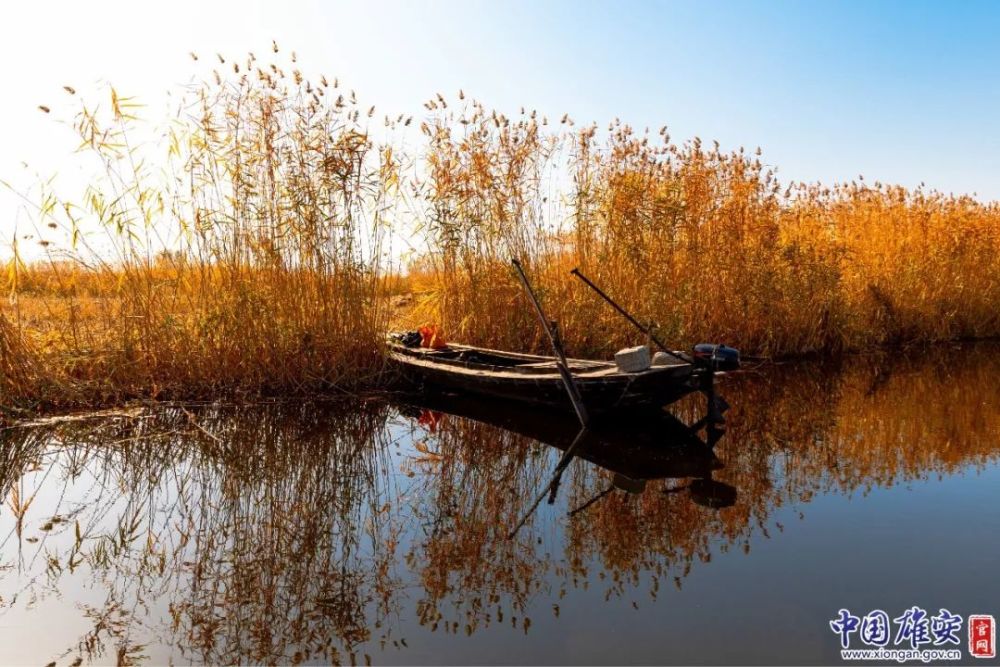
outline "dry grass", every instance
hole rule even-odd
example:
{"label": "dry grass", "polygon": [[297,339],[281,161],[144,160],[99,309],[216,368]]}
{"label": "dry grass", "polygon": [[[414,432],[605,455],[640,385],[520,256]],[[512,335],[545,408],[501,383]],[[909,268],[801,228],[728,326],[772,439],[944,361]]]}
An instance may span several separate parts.
{"label": "dry grass", "polygon": [[[970,198],[861,182],[829,187],[781,183],[757,154],[671,141],[665,130],[651,137],[616,121],[604,131],[523,112],[513,120],[466,99],[428,101],[420,146],[403,150],[411,119],[378,117],[332,80],[307,81],[291,63],[264,65],[252,56],[236,64],[219,57],[228,74],[189,89],[158,153],[133,139],[144,130],[134,102],[111,91],[110,105],[80,106],[73,125],[98,170],[84,196],[68,200],[43,187],[36,209],[36,229],[70,238],[68,248],[49,248],[46,262],[24,262],[17,249],[6,269],[10,298],[0,305],[0,405],[111,403],[130,397],[202,397],[225,393],[299,393],[376,384],[382,370],[382,336],[389,326],[441,322],[451,339],[517,349],[543,349],[544,341],[508,264],[511,255],[522,258],[573,354],[607,355],[638,337],[567,271],[576,265],[639,317],[656,323],[663,337],[683,347],[699,341],[722,341],[755,353],[779,355],[1000,335],[1000,206]],[[388,271],[397,260],[388,240],[401,238],[413,249],[410,271]]]}
{"label": "dry grass", "polygon": [[2,403],[109,403],[132,397],[210,396],[218,393],[307,392],[330,386],[346,388],[373,383],[382,366],[380,350],[387,314],[379,297],[386,211],[396,203],[397,165],[390,151],[369,139],[366,116],[330,83],[308,83],[299,75],[260,65],[253,56],[234,67],[242,73],[187,90],[184,104],[169,125],[160,152],[134,141],[147,129],[136,116],[136,104],[110,90],[110,105],[92,108],[82,104],[73,123],[83,150],[100,167],[83,197],[75,201],[43,189],[35,227],[70,239],[69,247],[50,249],[49,262],[22,262],[17,249],[7,269],[11,298],[0,310],[8,322],[1,331],[5,355]]}
{"label": "dry grass", "polygon": [[[996,336],[1000,329],[1000,207],[965,197],[858,182],[830,188],[800,184],[784,187],[756,155],[705,148],[698,140],[676,146],[663,131],[657,141],[616,122],[600,140],[594,127],[546,133],[536,114],[525,114],[516,122],[473,107],[440,118],[426,130],[430,138],[430,201],[439,313],[454,337],[509,346],[539,346],[536,327],[505,261],[513,253],[527,260],[553,317],[561,320],[569,347],[581,354],[608,354],[637,337],[612,311],[567,272],[576,265],[640,318],[657,323],[664,338],[683,344],[721,340],[756,353],[778,355],[863,348],[872,345]],[[572,183],[560,187],[554,174],[572,174]]]}

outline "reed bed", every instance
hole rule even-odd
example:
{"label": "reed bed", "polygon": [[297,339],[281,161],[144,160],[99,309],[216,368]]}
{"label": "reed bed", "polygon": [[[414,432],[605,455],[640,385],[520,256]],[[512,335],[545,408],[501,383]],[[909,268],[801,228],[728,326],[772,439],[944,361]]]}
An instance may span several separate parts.
{"label": "reed bed", "polygon": [[380,348],[388,317],[378,296],[387,211],[396,204],[397,164],[390,151],[371,140],[357,99],[325,79],[313,85],[299,73],[261,64],[252,56],[235,64],[218,57],[234,74],[183,90],[183,102],[156,142],[135,140],[152,135],[135,102],[109,90],[110,104],[80,105],[72,125],[96,175],[81,199],[70,199],[43,188],[34,221],[39,237],[58,236],[68,242],[47,249],[47,260],[27,262],[16,245],[7,271],[11,298],[0,308],[4,379],[0,403],[110,403],[133,397],[211,396],[221,393],[305,393],[328,387],[346,389],[374,383],[382,368]]}
{"label": "reed bed", "polygon": [[[604,356],[642,339],[568,272],[576,266],[677,347],[717,340],[759,355],[831,353],[874,346],[997,336],[1000,332],[1000,212],[997,202],[858,180],[833,186],[781,182],[758,150],[725,151],[696,139],[677,144],[665,130],[639,132],[619,120],[600,128],[523,110],[511,118],[459,94],[455,101],[439,95],[427,102],[425,118],[382,117],[333,79],[303,77],[291,53],[266,64],[251,54],[235,62],[219,55],[208,81],[182,90],[182,103],[153,146],[137,103],[112,91],[102,105],[79,104],[73,127],[97,174],[81,198],[63,197],[45,184],[34,199],[36,239],[17,238],[6,270],[9,298],[0,303],[0,406],[25,406],[114,403],[132,397],[204,397],[224,394],[297,393],[376,386],[385,379],[381,350],[387,329],[438,322],[452,339],[520,350],[543,350],[545,342],[509,265],[512,255],[521,258],[572,354]],[[27,261],[23,243],[44,243],[44,259]],[[67,242],[49,247],[53,234]]]}
{"label": "reed bed", "polygon": [[513,120],[473,107],[440,117],[428,128],[432,263],[421,265],[424,289],[436,297],[437,314],[456,336],[476,342],[541,349],[545,345],[508,267],[507,256],[518,255],[528,263],[552,316],[561,322],[567,346],[577,354],[605,354],[642,339],[568,271],[577,266],[639,318],[655,324],[664,338],[680,346],[702,341],[723,341],[757,354],[778,355],[854,350],[870,346],[996,336],[1000,331],[1000,207],[973,198],[857,181],[828,188],[804,183],[782,184],[756,151],[726,152],[697,140],[675,145],[664,128],[656,137],[615,121],[602,134],[593,126],[546,130],[546,120],[531,112]]}

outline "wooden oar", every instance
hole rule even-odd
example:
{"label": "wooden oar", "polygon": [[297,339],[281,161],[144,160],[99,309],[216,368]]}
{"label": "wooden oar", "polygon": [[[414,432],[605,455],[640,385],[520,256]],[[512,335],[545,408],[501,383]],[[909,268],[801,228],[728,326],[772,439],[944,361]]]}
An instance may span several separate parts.
{"label": "wooden oar", "polygon": [[[649,337],[662,351],[687,364],[691,364],[693,359],[687,358],[668,348],[653,332],[651,328],[643,325],[595,284],[580,272],[578,268],[574,268],[571,272],[593,290],[618,312],[638,329]],[[714,424],[724,423],[725,419],[722,414],[728,407],[723,399],[715,394],[714,379],[714,365],[704,377],[705,386],[702,391],[706,394],[708,402],[708,413],[704,421]]]}
{"label": "wooden oar", "polygon": [[596,285],[580,272],[578,268],[574,268],[571,273],[581,280],[592,289],[600,296],[620,314],[642,332],[646,334],[662,351],[686,363],[690,363],[692,361],[671,350],[655,335],[650,327],[646,327],[641,324],[629,313]]}

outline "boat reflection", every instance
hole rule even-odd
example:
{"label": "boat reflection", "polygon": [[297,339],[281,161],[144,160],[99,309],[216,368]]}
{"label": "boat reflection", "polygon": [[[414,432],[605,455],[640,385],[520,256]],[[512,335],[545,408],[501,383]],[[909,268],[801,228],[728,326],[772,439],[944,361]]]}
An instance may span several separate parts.
{"label": "boat reflection", "polygon": [[[672,492],[688,490],[693,503],[717,509],[730,506],[736,502],[736,489],[712,478],[713,472],[725,466],[712,449],[725,432],[700,420],[689,426],[667,411],[637,413],[615,422],[599,421],[587,429],[573,455],[611,474],[610,487],[599,494],[601,498],[615,489],[634,494],[642,493],[650,480],[691,479],[688,485],[673,488]],[[579,424],[572,415],[541,408],[473,398],[451,393],[405,396],[398,404],[399,412],[436,432],[444,428],[448,420],[471,420],[489,428],[500,429],[565,452],[572,446],[580,432]]]}

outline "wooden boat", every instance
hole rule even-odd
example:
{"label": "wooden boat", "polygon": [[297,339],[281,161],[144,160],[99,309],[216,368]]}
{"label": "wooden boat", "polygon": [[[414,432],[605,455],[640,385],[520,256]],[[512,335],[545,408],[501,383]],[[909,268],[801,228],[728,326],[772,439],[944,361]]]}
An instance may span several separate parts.
{"label": "wooden boat", "polygon": [[[406,346],[393,337],[389,340],[389,357],[407,380],[418,385],[433,387],[572,410],[572,405],[568,397],[554,357],[507,352],[465,345],[450,344],[440,349]],[[625,372],[620,370],[614,361],[567,359],[568,365],[588,411],[597,413],[638,408],[661,407],[709,385],[713,374],[709,368],[675,359],[664,365],[656,365],[640,372]]]}

